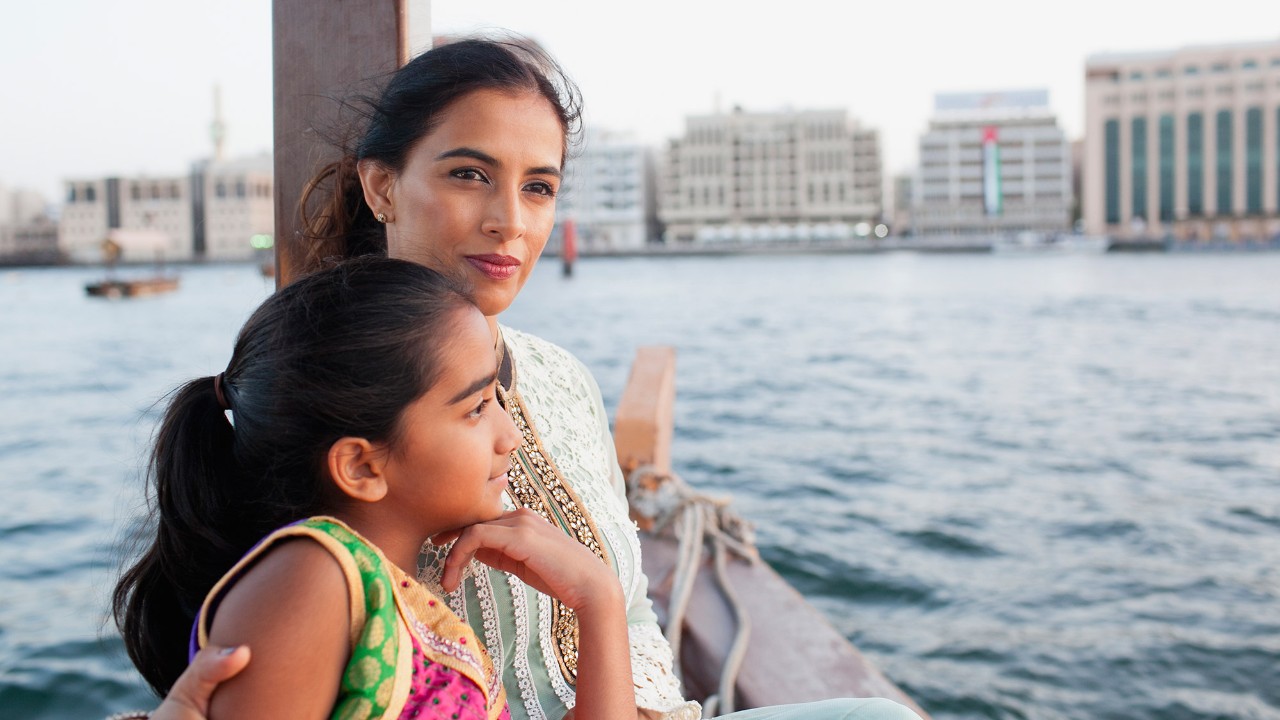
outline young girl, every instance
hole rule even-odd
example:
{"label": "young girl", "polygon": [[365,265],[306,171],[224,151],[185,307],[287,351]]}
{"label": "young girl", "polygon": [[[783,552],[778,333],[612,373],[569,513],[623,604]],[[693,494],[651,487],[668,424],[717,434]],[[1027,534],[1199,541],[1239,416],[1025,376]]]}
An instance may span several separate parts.
{"label": "young girl", "polygon": [[517,576],[575,611],[580,625],[577,718],[636,718],[622,589],[614,572],[588,549],[530,510],[503,511],[508,469],[519,435],[510,417],[495,403],[497,362],[489,325],[458,285],[426,267],[398,260],[367,258],[347,262],[297,281],[262,303],[242,329],[225,372],[190,382],[175,391],[158,433],[150,465],[157,519],[154,541],[115,587],[114,608],[130,656],[149,683],[163,696],[196,650],[204,645],[252,647],[254,661],[213,695],[209,717],[506,718],[502,682],[470,627],[413,578],[423,542],[452,543],[441,585],[452,592],[472,558]]}

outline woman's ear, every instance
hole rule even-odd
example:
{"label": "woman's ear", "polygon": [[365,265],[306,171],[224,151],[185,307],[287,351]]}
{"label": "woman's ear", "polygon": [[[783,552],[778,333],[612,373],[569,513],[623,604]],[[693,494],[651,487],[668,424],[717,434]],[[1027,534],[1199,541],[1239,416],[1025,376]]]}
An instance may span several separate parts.
{"label": "woman's ear", "polygon": [[363,191],[365,201],[375,216],[380,216],[380,222],[394,222],[394,207],[391,198],[391,192],[395,182],[395,174],[381,163],[371,159],[363,159],[358,162],[357,169]]}
{"label": "woman's ear", "polygon": [[377,502],[384,498],[389,490],[385,472],[388,450],[363,438],[343,437],[333,443],[327,455],[327,463],[330,476],[339,491],[352,499],[364,502]]}

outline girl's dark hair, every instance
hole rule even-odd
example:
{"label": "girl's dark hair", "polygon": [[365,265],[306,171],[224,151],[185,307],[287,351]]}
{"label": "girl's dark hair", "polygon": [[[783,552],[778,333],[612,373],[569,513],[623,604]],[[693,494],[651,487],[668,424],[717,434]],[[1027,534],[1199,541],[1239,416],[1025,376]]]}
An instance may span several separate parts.
{"label": "girl's dark hair", "polygon": [[302,278],[268,298],[244,324],[220,384],[233,423],[220,404],[213,376],[190,381],[173,393],[156,436],[149,467],[149,497],[155,535],[136,563],[124,572],[113,593],[113,612],[131,659],[151,686],[164,696],[187,664],[187,648],[195,612],[218,579],[262,537],[278,527],[332,508],[337,492],[327,480],[326,457],[332,443],[345,435],[395,443],[402,409],[426,392],[439,375],[439,351],[463,308],[471,307],[465,288],[434,271],[406,261],[362,257]]}
{"label": "girl's dark hair", "polygon": [[302,226],[307,250],[302,272],[312,271],[332,260],[386,252],[386,232],[366,203],[357,170],[358,161],[370,159],[397,173],[403,170],[412,147],[439,124],[441,116],[453,102],[475,91],[485,89],[538,93],[552,105],[564,129],[566,154],[572,138],[580,132],[581,98],[576,86],[550,56],[532,41],[523,39],[503,40],[472,38],[451,41],[423,53],[393,73],[379,97],[359,99],[366,124],[362,135],[353,147],[343,147],[342,158],[323,167],[305,186],[300,201]]}

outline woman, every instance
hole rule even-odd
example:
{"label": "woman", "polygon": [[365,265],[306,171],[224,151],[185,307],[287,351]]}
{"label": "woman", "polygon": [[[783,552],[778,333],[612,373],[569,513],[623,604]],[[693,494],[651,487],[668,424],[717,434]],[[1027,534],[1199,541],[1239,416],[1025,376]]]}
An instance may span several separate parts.
{"label": "woman", "polygon": [[[549,239],[568,143],[578,130],[580,102],[575,87],[546,55],[525,43],[472,39],[451,43],[424,53],[393,74],[381,96],[370,109],[368,127],[358,145],[315,177],[302,196],[311,268],[363,254],[385,254],[465,277],[492,331],[500,364],[501,398],[523,436],[513,458],[508,504],[531,508],[578,539],[616,572],[628,597],[628,622],[636,701],[643,717],[694,720],[701,715],[697,703],[684,701],[672,669],[671,650],[658,628],[640,566],[640,544],[628,513],[623,483],[598,387],[586,368],[566,351],[539,338],[501,326],[497,318],[515,299]],[[502,671],[513,718],[555,719],[571,716],[577,667],[576,624],[572,611],[510,576],[474,563],[460,589],[448,595],[452,609],[470,623]],[[732,718],[916,718],[909,710],[885,699],[841,701],[740,712]],[[428,551],[420,559],[420,581],[438,587],[443,553]]]}

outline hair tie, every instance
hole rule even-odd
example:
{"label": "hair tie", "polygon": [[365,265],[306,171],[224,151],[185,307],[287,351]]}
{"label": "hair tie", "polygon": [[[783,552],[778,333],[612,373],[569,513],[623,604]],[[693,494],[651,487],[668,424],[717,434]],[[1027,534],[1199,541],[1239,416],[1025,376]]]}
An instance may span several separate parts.
{"label": "hair tie", "polygon": [[214,377],[214,390],[217,401],[220,407],[225,411],[230,409],[229,405],[223,391],[222,384],[224,373],[220,373]]}

